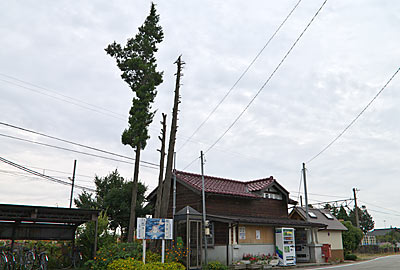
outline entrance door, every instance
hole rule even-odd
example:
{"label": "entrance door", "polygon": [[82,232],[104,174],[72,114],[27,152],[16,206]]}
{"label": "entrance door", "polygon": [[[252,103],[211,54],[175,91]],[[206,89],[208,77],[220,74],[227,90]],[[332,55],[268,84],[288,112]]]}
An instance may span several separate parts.
{"label": "entrance door", "polygon": [[189,265],[188,269],[200,269],[201,265],[201,253],[202,249],[201,240],[201,222],[199,221],[189,221],[190,225],[189,226]]}

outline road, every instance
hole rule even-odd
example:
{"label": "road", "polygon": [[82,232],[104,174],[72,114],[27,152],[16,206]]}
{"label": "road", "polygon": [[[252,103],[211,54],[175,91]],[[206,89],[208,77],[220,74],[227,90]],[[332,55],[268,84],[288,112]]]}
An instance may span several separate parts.
{"label": "road", "polygon": [[400,269],[400,255],[394,255],[392,256],[381,257],[367,261],[352,263],[352,264],[332,266],[323,267],[307,268],[305,269],[320,270],[318,269],[325,270],[331,269],[334,270],[384,270],[396,270]]}

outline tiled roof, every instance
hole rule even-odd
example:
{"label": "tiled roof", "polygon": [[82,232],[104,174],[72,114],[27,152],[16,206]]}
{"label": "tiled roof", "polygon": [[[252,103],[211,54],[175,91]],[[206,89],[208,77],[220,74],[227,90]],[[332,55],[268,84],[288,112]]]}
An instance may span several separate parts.
{"label": "tiled roof", "polygon": [[[246,197],[253,198],[260,198],[260,196],[250,192],[261,190],[269,186],[276,181],[272,176],[268,178],[251,181],[244,182],[235,180],[220,178],[211,176],[204,176],[205,180],[205,192],[209,193],[224,194],[229,195]],[[197,174],[179,171],[176,171],[176,175],[178,179],[184,182],[197,190],[202,191],[202,179],[201,175]]]}
{"label": "tiled roof", "polygon": [[[328,230],[337,230],[344,231],[348,229],[339,221],[337,219],[335,216],[331,215],[329,211],[330,210],[311,208],[309,208],[309,212],[314,213],[315,218],[310,216],[309,221],[312,222],[316,222],[324,224],[328,227],[325,228]],[[306,216],[306,212],[305,207],[296,207],[295,206],[294,211],[297,211],[304,219]],[[330,214],[331,220],[325,214]]]}

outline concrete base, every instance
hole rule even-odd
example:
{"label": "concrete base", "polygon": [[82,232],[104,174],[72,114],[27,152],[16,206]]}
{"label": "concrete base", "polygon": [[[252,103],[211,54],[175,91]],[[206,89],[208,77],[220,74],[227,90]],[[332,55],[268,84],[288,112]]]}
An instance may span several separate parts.
{"label": "concrete base", "polygon": [[314,244],[312,243],[308,245],[310,250],[310,262],[313,263],[323,263],[324,261],[322,257],[322,245],[320,244]]}

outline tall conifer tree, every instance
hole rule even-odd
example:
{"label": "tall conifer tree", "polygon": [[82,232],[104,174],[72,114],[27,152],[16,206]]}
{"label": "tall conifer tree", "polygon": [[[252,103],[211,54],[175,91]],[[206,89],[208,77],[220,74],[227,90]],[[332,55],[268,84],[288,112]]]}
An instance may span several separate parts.
{"label": "tall conifer tree", "polygon": [[157,66],[156,59],[154,55],[157,50],[157,44],[163,40],[163,32],[161,26],[158,25],[159,20],[159,16],[156,12],[154,3],[152,3],[150,13],[134,38],[128,39],[127,44],[123,47],[115,42],[109,45],[105,50],[112,57],[116,59],[117,65],[122,72],[121,77],[129,86],[135,95],[132,101],[132,105],[129,114],[128,128],[123,131],[122,138],[122,144],[131,146],[135,151],[135,159],[131,207],[128,234],[128,242],[133,241],[133,234],[135,226],[135,210],[137,195],[137,188],[139,172],[140,151],[144,149],[149,138],[148,127],[152,121],[155,113],[151,106],[157,93],[156,87],[163,82],[162,77],[163,73],[156,70]]}

